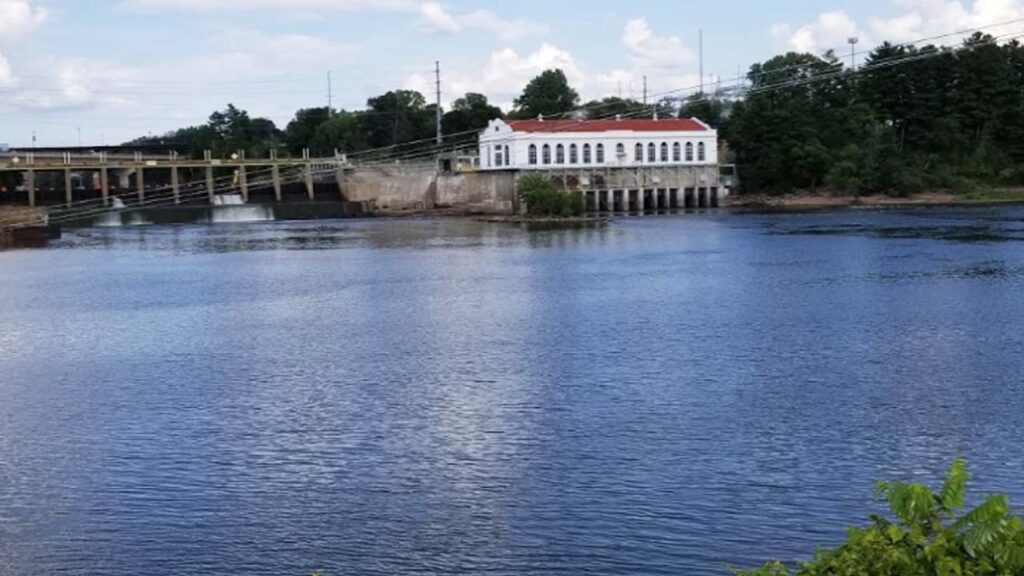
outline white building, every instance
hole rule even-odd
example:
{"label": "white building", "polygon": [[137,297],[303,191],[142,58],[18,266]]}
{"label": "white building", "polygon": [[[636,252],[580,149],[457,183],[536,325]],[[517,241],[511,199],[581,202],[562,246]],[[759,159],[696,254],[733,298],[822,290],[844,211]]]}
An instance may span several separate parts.
{"label": "white building", "polygon": [[547,120],[540,118],[534,120],[493,120],[480,135],[480,170],[544,170],[562,168],[626,168],[664,166],[712,166],[718,164],[718,135],[716,130],[696,119]]}

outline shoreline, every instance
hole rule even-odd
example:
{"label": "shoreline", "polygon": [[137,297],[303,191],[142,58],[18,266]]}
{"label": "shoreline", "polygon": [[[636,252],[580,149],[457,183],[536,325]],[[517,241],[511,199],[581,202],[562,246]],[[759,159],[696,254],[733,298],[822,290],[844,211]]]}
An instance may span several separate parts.
{"label": "shoreline", "polygon": [[848,195],[831,195],[817,192],[787,194],[778,196],[758,195],[738,195],[728,197],[726,208],[737,209],[791,211],[809,211],[839,209],[898,209],[928,207],[962,207],[1024,204],[1024,189],[1016,188],[1007,188],[978,193],[960,194],[929,192],[917,194],[906,197],[896,197],[881,195],[858,196]]}

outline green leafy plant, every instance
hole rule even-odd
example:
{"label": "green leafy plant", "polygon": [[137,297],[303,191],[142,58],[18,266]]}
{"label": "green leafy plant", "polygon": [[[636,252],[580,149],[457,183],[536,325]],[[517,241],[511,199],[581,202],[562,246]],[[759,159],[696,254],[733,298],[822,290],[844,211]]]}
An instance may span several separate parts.
{"label": "green leafy plant", "polygon": [[540,174],[530,174],[520,179],[518,185],[519,195],[526,208],[528,214],[534,216],[570,217],[582,215],[585,208],[583,199],[578,195],[560,191],[550,179]]}
{"label": "green leafy plant", "polygon": [[869,528],[849,530],[847,541],[837,549],[818,552],[813,560],[792,569],[779,562],[774,562],[754,571],[738,572],[740,576],[1012,576],[1024,574],[1024,528],[1021,518],[1012,516],[1007,496],[994,496],[970,512],[957,516],[964,508],[966,488],[969,478],[966,463],[959,459],[953,466],[938,493],[923,485],[897,482],[879,482],[878,494],[888,502],[893,518],[872,516],[873,524]]}

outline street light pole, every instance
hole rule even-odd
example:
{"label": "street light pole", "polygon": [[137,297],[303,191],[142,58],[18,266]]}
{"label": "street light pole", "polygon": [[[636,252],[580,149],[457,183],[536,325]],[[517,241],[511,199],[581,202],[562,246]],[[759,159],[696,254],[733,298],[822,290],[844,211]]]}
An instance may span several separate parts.
{"label": "street light pole", "polygon": [[856,46],[859,42],[859,37],[854,36],[848,38],[848,43],[850,44],[851,48],[850,56],[851,60],[851,64],[850,65],[851,71],[856,71]]}

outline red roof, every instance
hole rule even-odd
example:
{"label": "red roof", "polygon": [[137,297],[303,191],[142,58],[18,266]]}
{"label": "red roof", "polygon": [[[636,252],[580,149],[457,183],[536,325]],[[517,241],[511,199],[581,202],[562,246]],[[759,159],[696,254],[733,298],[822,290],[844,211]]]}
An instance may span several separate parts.
{"label": "red roof", "polygon": [[649,132],[703,132],[708,130],[706,126],[691,117],[681,119],[639,119],[577,120],[512,120],[507,122],[513,131],[526,133],[547,132],[579,132],[592,133],[616,131]]}

